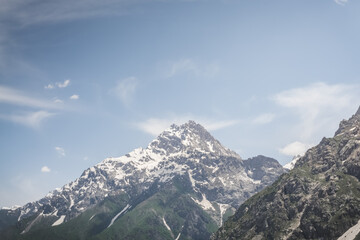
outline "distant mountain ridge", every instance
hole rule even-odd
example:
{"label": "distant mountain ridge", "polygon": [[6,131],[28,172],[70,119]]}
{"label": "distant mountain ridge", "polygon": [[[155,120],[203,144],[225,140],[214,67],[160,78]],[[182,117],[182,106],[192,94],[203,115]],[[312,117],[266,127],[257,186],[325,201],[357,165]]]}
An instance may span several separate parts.
{"label": "distant mountain ridge", "polygon": [[249,197],[273,182],[285,171],[276,160],[262,156],[243,161],[238,154],[224,147],[199,124],[191,121],[179,126],[173,125],[162,133],[145,148],[139,148],[119,158],[108,158],[96,165],[84,171],[80,178],[54,191],[38,201],[30,203],[15,210],[7,209],[0,210],[0,239],[30,239],[34,238],[53,239],[102,239],[106,238],[135,239],[169,239],[208,239],[213,232]]}
{"label": "distant mountain ridge", "polygon": [[[340,125],[333,138],[323,138],[318,145],[308,150],[305,155],[297,160],[293,169],[288,173],[283,175],[273,184],[244,202],[232,217],[213,235],[211,239],[290,239],[355,239],[360,239],[360,155],[360,109],[348,120],[341,121]],[[351,231],[347,232],[350,227]]]}

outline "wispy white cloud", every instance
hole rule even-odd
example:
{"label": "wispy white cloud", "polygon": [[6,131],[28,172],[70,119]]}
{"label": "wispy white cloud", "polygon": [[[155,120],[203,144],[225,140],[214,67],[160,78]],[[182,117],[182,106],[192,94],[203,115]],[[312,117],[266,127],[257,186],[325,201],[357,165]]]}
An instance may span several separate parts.
{"label": "wispy white cloud", "polygon": [[166,129],[172,124],[176,122],[177,121],[173,122],[173,120],[166,119],[150,118],[142,122],[136,123],[137,128],[145,132],[154,136],[156,136]]}
{"label": "wispy white cloud", "polygon": [[65,88],[69,86],[70,82],[70,80],[68,79],[66,80],[63,81],[65,82],[58,82],[57,81],[56,86],[60,88]]}
{"label": "wispy white cloud", "polygon": [[64,157],[66,155],[65,152],[64,148],[58,146],[56,147],[55,148],[55,149],[59,156]]}
{"label": "wispy white cloud", "polygon": [[44,111],[36,111],[34,112],[28,112],[21,114],[4,115],[0,115],[0,119],[6,120],[9,121],[27,126],[33,128],[39,128],[42,123],[47,119],[57,114]]}
{"label": "wispy white cloud", "polygon": [[57,98],[53,101],[56,103],[60,103],[60,104],[64,102],[60,99],[57,99]]}
{"label": "wispy white cloud", "polygon": [[334,0],[334,2],[340,5],[344,5],[349,2],[348,1],[348,0]]}
{"label": "wispy white cloud", "polygon": [[199,123],[203,122],[205,128],[210,131],[213,131],[229,127],[235,125],[240,122],[237,120],[225,120],[221,121],[211,120],[201,120],[200,118]]}
{"label": "wispy white cloud", "polygon": [[78,100],[79,99],[79,95],[75,94],[69,97],[71,98],[68,99],[74,100]]}
{"label": "wispy white cloud", "polygon": [[37,98],[28,96],[27,94],[21,91],[9,87],[1,86],[0,84],[0,103],[4,103],[22,106],[37,108],[54,109],[58,109],[62,107],[58,105],[51,101]]}
{"label": "wispy white cloud", "polygon": [[340,117],[342,118],[352,112],[357,108],[360,101],[360,90],[359,85],[336,84],[332,85],[321,83],[315,83],[305,87],[290,89],[277,94],[272,98],[276,103],[293,111],[299,118],[300,125],[296,127],[299,131],[298,134],[303,141],[312,141],[314,134],[325,129],[329,129],[329,127],[338,122]]}
{"label": "wispy white cloud", "polygon": [[191,116],[180,116],[182,117],[159,118],[150,118],[142,122],[135,123],[135,126],[146,133],[156,136],[168,128],[173,124],[181,125],[189,121],[189,120],[193,120],[204,126],[208,131],[213,131],[221,129],[232,126],[240,122],[236,120],[223,120],[219,121],[215,120],[211,120],[206,118],[202,118]]}
{"label": "wispy white cloud", "polygon": [[55,86],[53,84],[49,84],[43,87],[46,89],[54,89]]}
{"label": "wispy white cloud", "polygon": [[51,169],[49,167],[45,166],[44,165],[41,169],[41,172],[46,173],[52,172],[51,171]]}
{"label": "wispy white cloud", "polygon": [[51,83],[47,85],[44,86],[45,89],[47,89],[51,90],[57,88],[55,87],[60,88],[65,88],[69,86],[70,84],[70,80],[68,79],[66,80],[63,81],[65,82],[56,82],[55,84]]}
{"label": "wispy white cloud", "polygon": [[186,59],[181,59],[170,64],[169,70],[168,71],[166,75],[168,77],[172,77],[179,74],[189,73],[193,74],[197,76],[214,76],[219,70],[219,66],[216,64],[201,64],[190,58],[184,58]]}
{"label": "wispy white cloud", "polygon": [[266,114],[262,114],[253,119],[253,121],[251,121],[255,124],[259,124],[260,125],[269,123],[273,121],[275,117],[275,114],[271,113],[264,113]]}
{"label": "wispy white cloud", "polygon": [[291,156],[295,156],[304,154],[307,150],[313,146],[314,146],[313,144],[309,144],[300,142],[298,141],[296,141],[289,144],[288,144],[282,148],[279,149],[279,152],[285,155]]}
{"label": "wispy white cloud", "polygon": [[128,77],[117,82],[116,86],[112,89],[110,91],[111,94],[113,94],[121,100],[125,106],[128,106],[132,100],[134,94],[138,85],[138,81],[136,77]]}

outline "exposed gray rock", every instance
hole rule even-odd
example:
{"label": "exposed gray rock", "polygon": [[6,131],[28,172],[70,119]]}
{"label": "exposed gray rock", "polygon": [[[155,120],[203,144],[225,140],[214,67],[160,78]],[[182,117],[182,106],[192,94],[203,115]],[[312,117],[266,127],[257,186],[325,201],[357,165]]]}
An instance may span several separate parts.
{"label": "exposed gray rock", "polygon": [[343,120],[333,138],[324,138],[317,146],[310,149],[297,161],[293,170],[283,175],[272,185],[252,197],[242,204],[234,216],[229,219],[212,237],[212,239],[336,239],[359,221],[360,215],[360,115],[359,111],[348,120]]}

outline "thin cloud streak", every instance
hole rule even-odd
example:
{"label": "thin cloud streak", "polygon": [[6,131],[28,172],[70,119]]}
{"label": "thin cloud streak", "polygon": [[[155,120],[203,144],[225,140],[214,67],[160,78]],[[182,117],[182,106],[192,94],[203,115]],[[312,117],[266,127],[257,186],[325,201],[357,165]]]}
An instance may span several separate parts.
{"label": "thin cloud streak", "polygon": [[223,121],[202,121],[204,122],[204,126],[207,130],[212,131],[214,131],[229,127],[235,125],[239,123],[239,121],[235,120],[227,120]]}
{"label": "thin cloud streak", "polygon": [[4,115],[0,115],[0,119],[6,120],[9,121],[27,126],[33,128],[39,128],[44,121],[49,118],[57,114],[44,111],[37,111],[35,112],[30,112],[22,114]]}
{"label": "thin cloud streak", "polygon": [[24,93],[18,90],[9,87],[1,86],[0,84],[0,103],[5,103],[15,105],[30,107],[35,108],[56,109],[60,109],[63,108],[59,105],[51,101],[36,98],[28,96]]}
{"label": "thin cloud streak", "polygon": [[334,0],[334,2],[338,4],[343,6],[344,5],[349,2],[347,1],[349,0]]}

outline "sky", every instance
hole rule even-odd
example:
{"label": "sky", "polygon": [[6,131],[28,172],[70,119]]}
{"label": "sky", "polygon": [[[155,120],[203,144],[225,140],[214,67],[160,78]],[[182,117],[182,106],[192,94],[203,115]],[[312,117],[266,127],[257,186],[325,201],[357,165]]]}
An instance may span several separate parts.
{"label": "sky", "polygon": [[193,119],[202,125],[225,146],[237,152],[244,159],[262,154],[276,159],[282,164],[289,162],[293,156],[302,153],[325,137],[332,137],[342,119],[348,119],[360,106],[360,14],[360,2],[353,0],[303,0],[299,1],[277,0],[88,0],[81,1],[0,0],[0,207],[18,205],[37,200],[52,190],[78,178],[84,170],[111,156],[121,156],[139,147],[146,147],[156,136],[173,123],[181,124]]}

